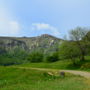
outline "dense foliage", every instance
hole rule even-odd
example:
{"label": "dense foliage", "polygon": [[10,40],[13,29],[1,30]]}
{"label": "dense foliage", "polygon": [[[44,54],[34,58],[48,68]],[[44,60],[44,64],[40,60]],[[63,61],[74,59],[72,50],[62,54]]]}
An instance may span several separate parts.
{"label": "dense foliage", "polygon": [[[77,58],[79,58],[81,54],[80,49],[79,51],[79,47],[78,49],[74,42],[66,42],[62,43],[62,44],[60,48],[60,55],[61,59],[68,59],[72,60],[73,64],[77,64],[76,63]],[[69,43],[69,44],[68,45],[68,43]]]}
{"label": "dense foliage", "polygon": [[85,28],[78,27],[70,31],[69,37],[70,35],[70,40],[68,41],[64,41],[61,46],[60,49],[60,54],[63,60],[64,59],[68,59],[72,60],[73,64],[75,65],[76,64],[78,59],[82,62],[83,61],[85,61],[85,57],[86,55],[90,55],[90,41],[87,35],[89,31],[89,30]]}
{"label": "dense foliage", "polygon": [[43,60],[43,53],[37,51],[30,53],[30,55],[28,57],[28,61],[33,62],[42,62]]}
{"label": "dense foliage", "polygon": [[[7,65],[19,64],[27,62],[26,57],[28,56],[27,52],[24,51],[19,49],[15,49],[14,51],[8,52],[7,51],[1,54],[0,55],[0,65],[9,66]],[[3,49],[3,51],[4,51],[4,50]]]}
{"label": "dense foliage", "polygon": [[45,57],[45,61],[48,62],[55,62],[59,60],[59,52],[55,52],[55,53],[50,54],[52,55],[48,55]]}

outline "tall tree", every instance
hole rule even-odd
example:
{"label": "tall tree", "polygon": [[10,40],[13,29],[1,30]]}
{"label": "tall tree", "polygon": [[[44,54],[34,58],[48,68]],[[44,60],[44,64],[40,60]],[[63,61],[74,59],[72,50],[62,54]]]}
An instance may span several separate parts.
{"label": "tall tree", "polygon": [[83,39],[87,34],[88,33],[88,29],[79,27],[76,28],[70,31],[70,38],[73,42],[74,40],[81,53],[80,61],[81,60],[85,60],[86,48],[87,48],[86,45],[87,47],[86,43],[87,43],[85,39]]}
{"label": "tall tree", "polygon": [[61,46],[60,47],[60,54],[59,52],[61,59],[70,59],[75,66],[76,64],[77,58],[81,57],[80,56],[80,51],[77,47],[75,43],[71,41],[72,42],[69,41],[65,42],[67,41],[63,42]]}

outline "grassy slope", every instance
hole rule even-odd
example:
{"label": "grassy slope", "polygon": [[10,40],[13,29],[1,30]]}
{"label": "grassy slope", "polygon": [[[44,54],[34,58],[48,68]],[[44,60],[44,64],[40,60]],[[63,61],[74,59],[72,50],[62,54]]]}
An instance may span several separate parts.
{"label": "grassy slope", "polygon": [[7,67],[0,67],[0,90],[90,90],[90,83],[87,82],[89,81],[85,81],[87,80],[83,78],[78,76],[69,75],[67,74],[65,78],[61,78],[60,76],[56,77],[52,77],[46,74],[46,72],[33,70],[19,69]]}
{"label": "grassy slope", "polygon": [[71,61],[69,60],[65,60],[52,63],[32,63],[19,65],[21,68],[21,66],[24,67],[32,67],[41,68],[45,68],[58,69],[63,69],[76,70],[81,70],[90,71],[90,57],[86,57],[86,61],[83,62],[79,62],[77,66],[73,66]]}

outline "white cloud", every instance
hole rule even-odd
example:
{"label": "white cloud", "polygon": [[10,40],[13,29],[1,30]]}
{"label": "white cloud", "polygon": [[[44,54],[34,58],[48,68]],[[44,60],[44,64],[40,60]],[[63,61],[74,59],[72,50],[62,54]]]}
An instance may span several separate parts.
{"label": "white cloud", "polygon": [[52,27],[48,24],[42,23],[34,23],[31,25],[35,27],[33,28],[36,28],[38,30],[46,29],[50,29]]}
{"label": "white cloud", "polygon": [[20,25],[18,21],[14,20],[13,19],[13,18],[7,10],[3,8],[0,8],[0,36],[15,36],[19,34],[20,30]]}
{"label": "white cloud", "polygon": [[48,31],[52,32],[50,33],[56,36],[59,36],[60,34],[59,30],[55,27],[51,26],[50,24],[42,23],[33,23],[31,27],[33,31],[34,30],[42,31],[43,30],[47,32]]}

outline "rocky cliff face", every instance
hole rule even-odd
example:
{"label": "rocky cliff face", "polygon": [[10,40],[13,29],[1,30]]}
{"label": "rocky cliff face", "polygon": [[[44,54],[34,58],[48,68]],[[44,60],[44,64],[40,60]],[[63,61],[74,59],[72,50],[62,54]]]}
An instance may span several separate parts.
{"label": "rocky cliff face", "polygon": [[46,53],[47,52],[51,52],[59,50],[58,49],[58,47],[62,41],[62,40],[50,35],[46,34],[43,35],[35,37],[29,37],[31,38],[27,37],[19,37],[21,38],[17,37],[0,37],[0,48],[3,48],[8,51],[13,50],[17,48],[27,51],[31,51],[29,52],[36,50],[41,50],[45,52]]}
{"label": "rocky cliff face", "polygon": [[[0,50],[1,48],[0,52],[2,53],[3,49],[5,51],[9,51],[7,52],[12,51],[19,48],[23,50],[27,50],[28,47],[27,47],[25,42],[18,40],[15,39],[10,37],[0,37]],[[1,52],[1,50],[2,50],[2,51]]]}

